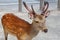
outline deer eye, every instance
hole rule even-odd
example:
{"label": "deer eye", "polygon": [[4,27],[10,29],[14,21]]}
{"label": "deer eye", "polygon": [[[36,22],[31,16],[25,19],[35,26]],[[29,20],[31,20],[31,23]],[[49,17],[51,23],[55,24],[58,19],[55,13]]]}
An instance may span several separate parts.
{"label": "deer eye", "polygon": [[40,22],[36,21],[34,22],[38,23]]}

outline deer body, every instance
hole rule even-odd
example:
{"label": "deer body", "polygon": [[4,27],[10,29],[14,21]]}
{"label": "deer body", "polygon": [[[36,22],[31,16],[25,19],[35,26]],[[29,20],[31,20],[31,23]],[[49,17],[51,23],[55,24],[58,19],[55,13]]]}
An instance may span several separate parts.
{"label": "deer body", "polygon": [[4,15],[3,15],[2,19],[1,19],[4,31],[5,36],[5,40],[7,40],[8,35],[9,33],[16,36],[18,40],[32,40],[32,38],[36,36],[40,30],[46,33],[47,32],[47,28],[45,24],[45,20],[46,22],[45,18],[47,17],[46,14],[48,13],[47,9],[48,9],[48,5],[47,4],[49,3],[46,3],[47,7],[46,9],[44,9],[42,13],[44,13],[39,15],[37,14],[36,14],[32,6],[31,5],[32,9],[32,10],[29,9],[25,2],[23,2],[23,3],[25,7],[29,12],[31,15],[32,13],[33,19],[32,17],[33,20],[31,24],[24,20],[16,16],[12,13],[7,13]]}
{"label": "deer body", "polygon": [[25,38],[26,36],[35,37],[33,36],[37,35],[38,31],[39,30],[37,30],[32,27],[34,25],[30,24],[24,20],[20,18],[19,18],[16,16],[12,14],[5,14],[2,18],[2,23],[4,30],[7,34],[8,36],[8,33],[12,34],[16,36],[20,36],[18,37],[25,35],[26,34]]}
{"label": "deer body", "polygon": [[[13,33],[15,31],[16,34],[18,30],[18,33],[20,29],[19,29],[20,27],[22,31],[22,28],[26,31],[28,32],[29,31],[31,27],[30,28],[31,25],[27,22],[22,19],[21,19],[16,16],[12,14],[7,14],[3,16],[2,19],[2,24],[5,26],[7,26],[7,29],[12,30]],[[15,28],[14,29],[14,27],[15,27]]]}

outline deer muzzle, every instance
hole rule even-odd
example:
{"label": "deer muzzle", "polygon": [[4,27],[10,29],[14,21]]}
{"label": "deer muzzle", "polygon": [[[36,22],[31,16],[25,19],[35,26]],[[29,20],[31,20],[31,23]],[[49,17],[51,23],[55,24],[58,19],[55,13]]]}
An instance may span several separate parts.
{"label": "deer muzzle", "polygon": [[48,32],[48,29],[46,29],[42,30],[46,33]]}

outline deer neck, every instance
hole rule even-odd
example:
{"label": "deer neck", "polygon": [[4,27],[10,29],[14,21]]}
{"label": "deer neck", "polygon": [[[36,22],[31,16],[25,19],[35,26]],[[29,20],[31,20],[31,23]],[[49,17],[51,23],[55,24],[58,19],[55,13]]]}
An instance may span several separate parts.
{"label": "deer neck", "polygon": [[31,37],[33,37],[37,35],[39,31],[39,30],[36,29],[36,26],[33,22],[31,25],[32,27],[30,33]]}

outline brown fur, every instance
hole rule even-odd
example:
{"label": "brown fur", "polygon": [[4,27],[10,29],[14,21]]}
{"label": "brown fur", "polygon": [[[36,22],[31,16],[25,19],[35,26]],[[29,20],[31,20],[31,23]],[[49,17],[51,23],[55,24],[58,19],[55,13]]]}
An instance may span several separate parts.
{"label": "brown fur", "polygon": [[21,31],[24,31],[28,33],[30,31],[31,27],[31,25],[27,22],[22,19],[21,19],[16,16],[12,14],[7,14],[3,16],[2,19],[2,24],[4,25],[4,29],[5,27],[13,32],[18,33]]}

